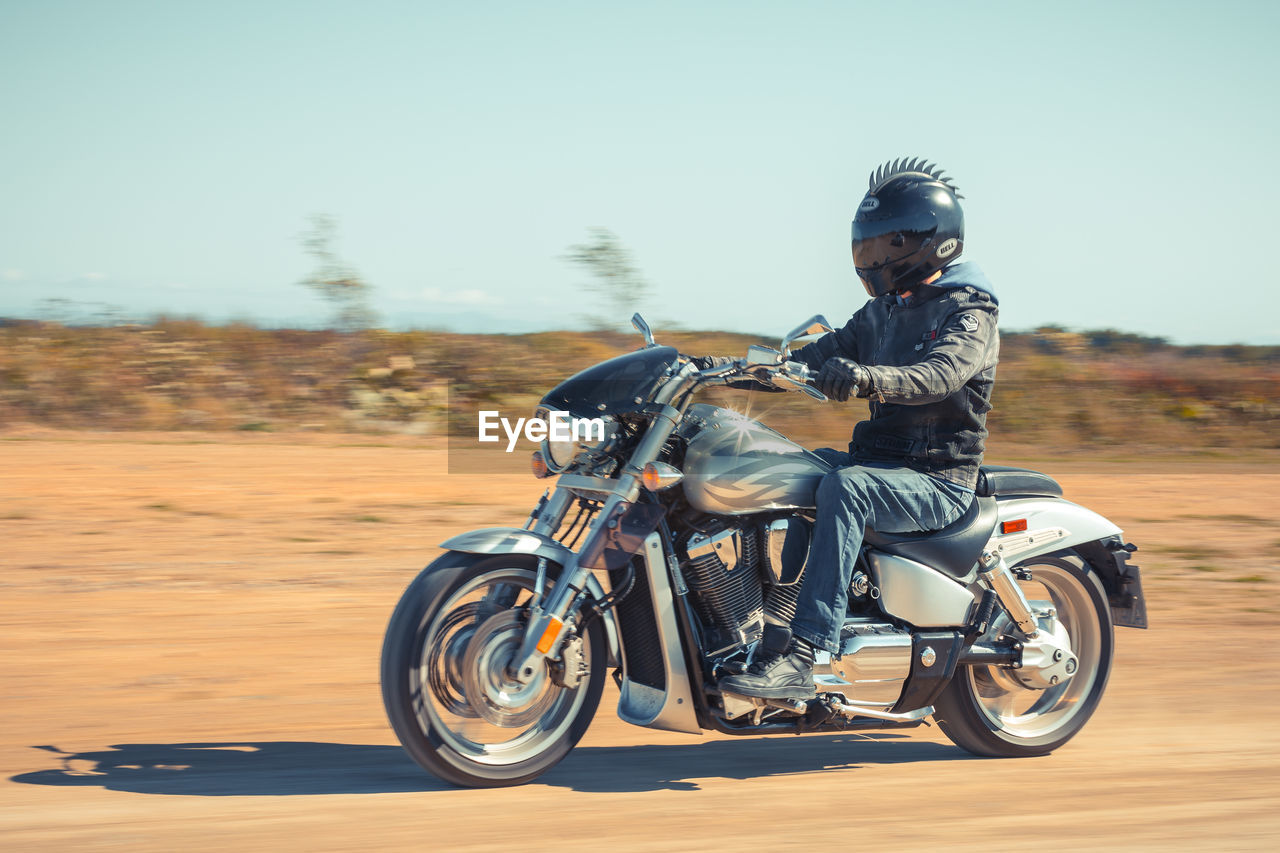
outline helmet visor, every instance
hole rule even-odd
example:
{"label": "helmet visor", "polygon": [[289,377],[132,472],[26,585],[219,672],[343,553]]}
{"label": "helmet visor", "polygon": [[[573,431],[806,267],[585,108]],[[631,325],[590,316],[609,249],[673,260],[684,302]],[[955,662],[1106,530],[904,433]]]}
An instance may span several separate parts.
{"label": "helmet visor", "polygon": [[916,253],[937,233],[936,221],[930,223],[931,227],[921,231],[921,216],[915,215],[861,221],[856,219],[852,222],[851,231],[852,252],[855,268],[871,270],[894,264]]}

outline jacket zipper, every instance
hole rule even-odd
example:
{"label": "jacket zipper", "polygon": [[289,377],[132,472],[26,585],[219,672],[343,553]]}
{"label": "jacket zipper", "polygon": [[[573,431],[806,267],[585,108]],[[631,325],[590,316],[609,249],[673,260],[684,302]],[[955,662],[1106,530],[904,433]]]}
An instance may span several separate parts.
{"label": "jacket zipper", "polygon": [[[882,331],[881,337],[877,343],[877,348],[873,356],[873,364],[879,364],[880,360],[880,355],[889,336],[889,330],[892,324],[894,317],[896,305],[890,304],[888,307],[888,312],[885,325]],[[876,396],[882,405],[886,402],[882,391],[878,387],[875,391]]]}

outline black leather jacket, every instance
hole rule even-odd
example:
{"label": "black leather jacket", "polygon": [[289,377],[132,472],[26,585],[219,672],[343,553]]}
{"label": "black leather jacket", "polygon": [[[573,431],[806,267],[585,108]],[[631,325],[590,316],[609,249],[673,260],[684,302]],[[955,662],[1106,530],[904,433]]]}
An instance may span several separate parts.
{"label": "black leather jacket", "polygon": [[846,357],[866,366],[870,379],[870,419],[856,425],[848,450],[855,461],[894,462],[972,489],[976,484],[987,434],[986,423],[999,353],[998,307],[984,276],[973,263],[958,263],[947,269],[935,285],[923,288],[907,305],[899,305],[894,294],[870,300],[843,327],[796,351],[791,358],[807,363],[814,372],[831,357]]}

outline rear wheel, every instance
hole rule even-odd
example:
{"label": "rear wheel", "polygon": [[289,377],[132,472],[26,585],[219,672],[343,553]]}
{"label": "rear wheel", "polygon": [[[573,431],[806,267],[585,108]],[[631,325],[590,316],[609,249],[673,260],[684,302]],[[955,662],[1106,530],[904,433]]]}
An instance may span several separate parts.
{"label": "rear wheel", "polygon": [[547,665],[525,686],[511,679],[505,668],[522,640],[536,575],[536,558],[520,555],[481,556],[451,553],[434,562],[411,583],[393,614],[384,640],[381,674],[384,703],[391,725],[407,752],[425,769],[454,784],[476,787],[514,785],[529,781],[558,763],[585,733],[598,706],[604,682],[606,655],[600,623],[589,626],[580,643],[566,642],[565,662]]}
{"label": "rear wheel", "polygon": [[[1082,558],[1069,550],[1054,555],[1031,558],[1015,568],[1031,571],[1032,580],[1019,582],[1034,611],[1041,630],[1069,640],[1069,646],[1079,662],[1073,677],[1043,689],[1031,688],[1008,667],[974,666],[961,668],[936,702],[934,716],[940,727],[955,744],[979,756],[1022,757],[1047,754],[1066,742],[1084,726],[1101,700],[1110,672],[1114,648],[1112,623],[1107,597],[1097,577],[1089,572]],[[989,637],[1016,631],[1006,615],[993,624]]]}

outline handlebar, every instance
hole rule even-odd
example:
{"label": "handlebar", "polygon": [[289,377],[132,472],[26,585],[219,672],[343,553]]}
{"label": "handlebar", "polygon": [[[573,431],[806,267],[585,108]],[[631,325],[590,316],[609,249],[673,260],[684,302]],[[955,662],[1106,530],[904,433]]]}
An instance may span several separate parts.
{"label": "handlebar", "polygon": [[698,373],[699,384],[710,385],[727,385],[731,381],[738,378],[749,378],[761,383],[785,390],[800,391],[815,399],[826,401],[826,396],[812,386],[813,379],[809,367],[804,362],[782,361],[775,364],[751,364],[745,359],[736,359],[730,363],[709,368]]}

